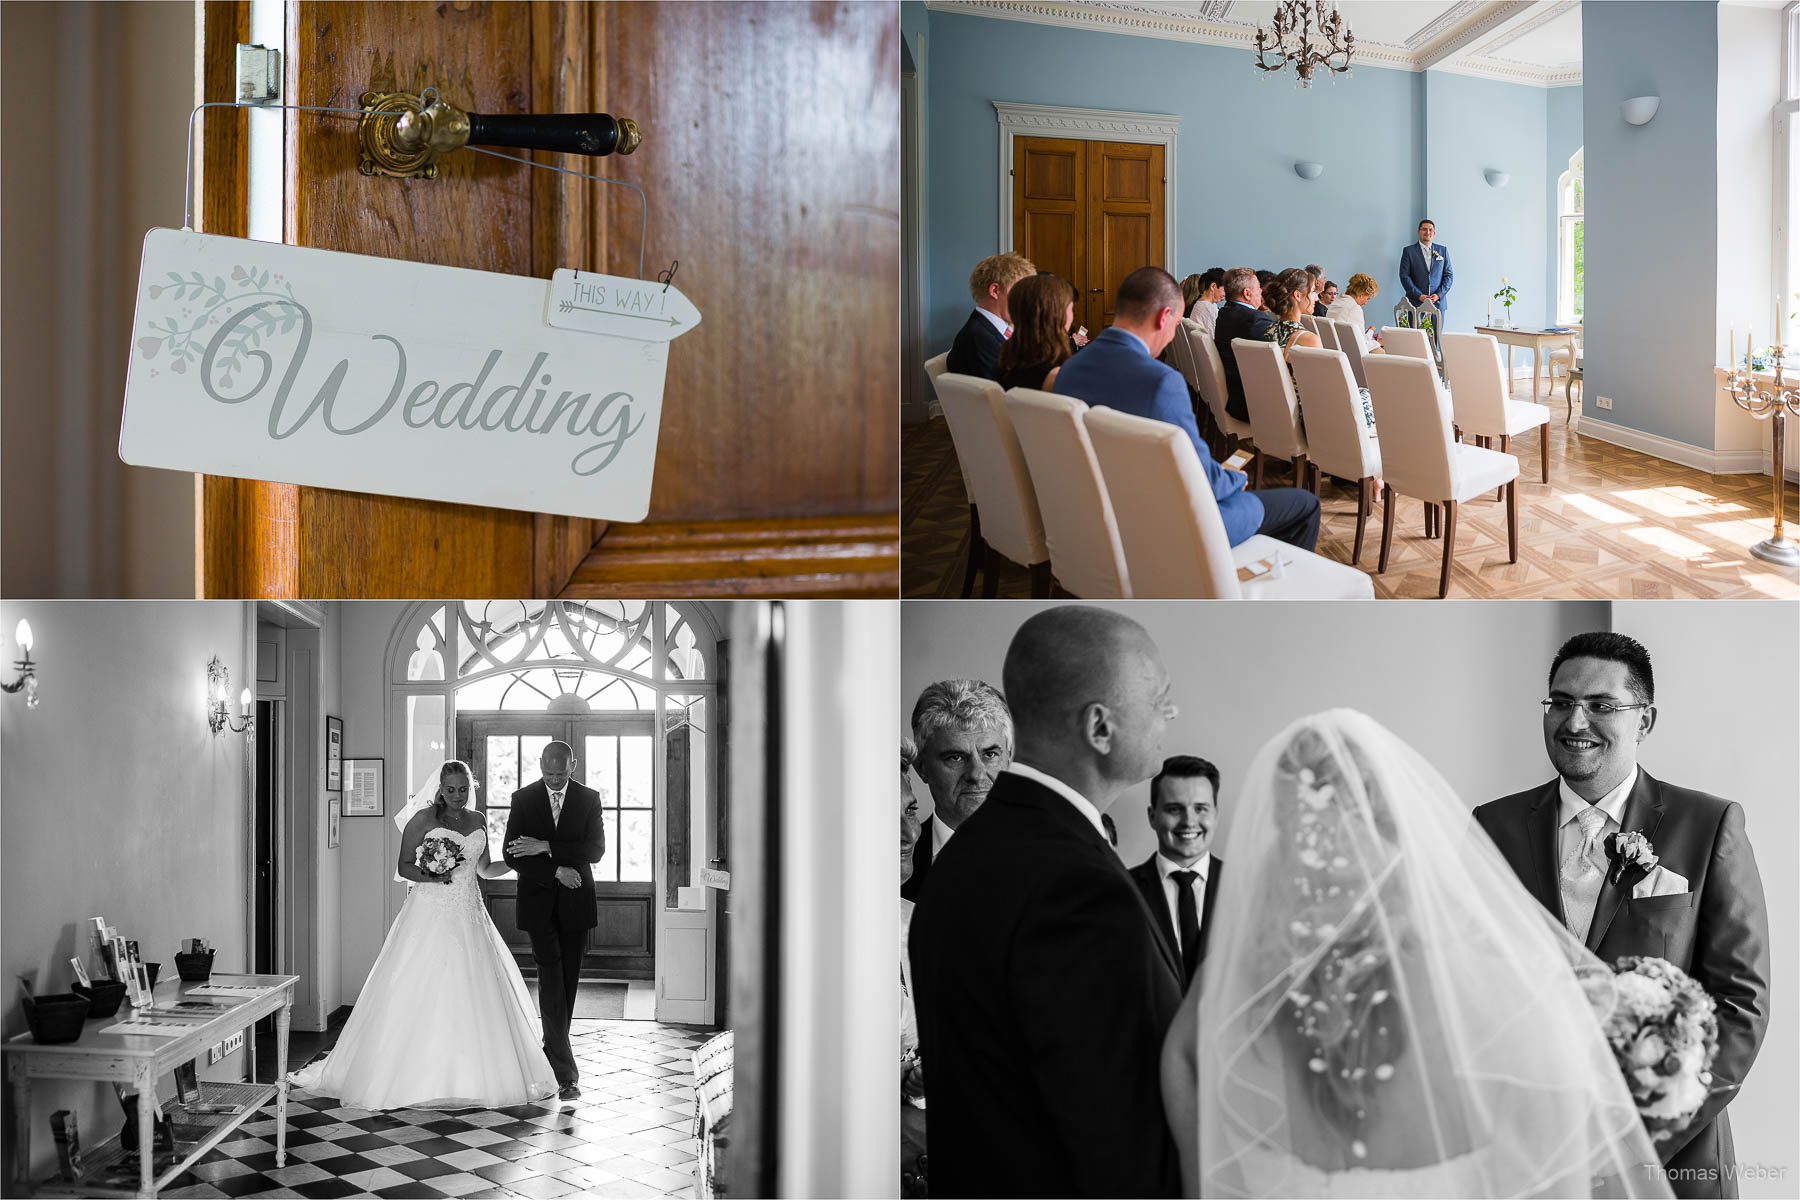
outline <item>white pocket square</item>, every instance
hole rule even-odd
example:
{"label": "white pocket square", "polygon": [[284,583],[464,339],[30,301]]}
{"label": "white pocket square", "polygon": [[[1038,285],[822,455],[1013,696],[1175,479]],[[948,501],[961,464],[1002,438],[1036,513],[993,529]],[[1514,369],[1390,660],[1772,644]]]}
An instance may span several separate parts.
{"label": "white pocket square", "polygon": [[1687,894],[1690,890],[1689,881],[1681,875],[1661,866],[1657,866],[1649,875],[1635,885],[1632,894],[1633,899]]}

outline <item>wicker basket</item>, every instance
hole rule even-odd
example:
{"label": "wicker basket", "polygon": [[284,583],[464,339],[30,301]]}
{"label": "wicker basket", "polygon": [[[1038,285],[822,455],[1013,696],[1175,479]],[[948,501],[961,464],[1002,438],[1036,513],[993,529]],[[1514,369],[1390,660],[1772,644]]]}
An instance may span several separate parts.
{"label": "wicker basket", "polygon": [[36,1042],[43,1044],[56,1044],[74,1042],[80,1038],[91,1006],[87,997],[69,993],[39,996],[25,1005],[28,1026]]}
{"label": "wicker basket", "polygon": [[204,983],[209,979],[214,950],[208,950],[203,952],[177,952],[174,957],[180,979],[185,982],[196,983]]}
{"label": "wicker basket", "polygon": [[72,985],[73,994],[85,997],[90,1001],[89,1018],[111,1018],[116,1014],[127,991],[126,985],[121,981],[99,980],[90,988],[77,983]]}

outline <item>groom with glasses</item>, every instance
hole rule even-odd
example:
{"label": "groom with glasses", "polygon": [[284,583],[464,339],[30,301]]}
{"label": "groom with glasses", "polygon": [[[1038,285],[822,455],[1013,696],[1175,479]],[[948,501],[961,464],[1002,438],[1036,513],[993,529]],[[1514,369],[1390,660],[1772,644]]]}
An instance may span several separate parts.
{"label": "groom with glasses", "polygon": [[[1567,640],[1552,662],[1543,721],[1545,748],[1558,776],[1554,781],[1482,806],[1474,814],[1528,890],[1610,967],[1627,955],[1661,957],[1690,975],[1717,1003],[1719,1036],[1712,1094],[1686,1129],[1657,1145],[1667,1182],[1676,1196],[1737,1196],[1735,1153],[1725,1107],[1753,1064],[1766,1030],[1769,1012],[1768,923],[1760,879],[1738,803],[1657,781],[1638,765],[1638,751],[1657,721],[1651,658],[1643,646],[1623,634],[1592,631]],[[1617,834],[1640,833],[1655,856],[1655,863],[1632,865],[1619,852]]]}

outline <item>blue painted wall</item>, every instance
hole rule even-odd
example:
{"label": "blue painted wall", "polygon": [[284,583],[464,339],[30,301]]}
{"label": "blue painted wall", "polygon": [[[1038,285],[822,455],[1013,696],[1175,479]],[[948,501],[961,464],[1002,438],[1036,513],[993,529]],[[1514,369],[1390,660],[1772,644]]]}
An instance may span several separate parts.
{"label": "blue painted wall", "polygon": [[1562,174],[1568,170],[1568,161],[1583,144],[1583,89],[1579,87],[1551,88],[1547,94],[1545,159],[1546,203],[1546,272],[1547,288],[1543,316],[1546,325],[1557,320],[1556,297],[1560,282],[1558,268],[1558,242],[1559,232],[1557,184]]}
{"label": "blue painted wall", "polygon": [[[1711,317],[1717,310],[1717,14],[1714,3],[1693,0],[1619,0],[1583,6],[1584,46],[1583,122],[1586,140],[1586,298],[1584,414],[1707,449],[1714,447],[1714,345],[1704,329],[1698,336],[1665,336],[1640,321],[1647,299],[1678,295],[1682,308]],[[1662,97],[1658,114],[1647,126],[1631,127],[1620,116],[1621,101],[1649,93]],[[1605,394],[1615,400],[1611,413],[1595,410],[1594,398]]]}
{"label": "blue painted wall", "polygon": [[[1516,324],[1535,322],[1543,315],[1547,278],[1544,270],[1546,90],[1435,71],[1425,72],[1426,206],[1437,227],[1437,238],[1449,248],[1455,279],[1449,303],[1447,329],[1466,333],[1487,320],[1490,300],[1504,275],[1518,293],[1512,316]],[[1490,187],[1483,172],[1490,168],[1506,172],[1510,178],[1502,188]],[[1494,317],[1505,314],[1500,301],[1492,301]]]}

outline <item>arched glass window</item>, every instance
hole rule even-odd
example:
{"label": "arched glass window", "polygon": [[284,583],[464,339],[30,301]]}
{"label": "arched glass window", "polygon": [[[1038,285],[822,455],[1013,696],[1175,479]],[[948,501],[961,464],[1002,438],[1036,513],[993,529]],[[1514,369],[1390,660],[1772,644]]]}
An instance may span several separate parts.
{"label": "arched glass window", "polygon": [[1580,321],[1584,311],[1584,264],[1585,256],[1584,233],[1584,147],[1571,156],[1568,169],[1558,179],[1559,244],[1558,267],[1558,322],[1566,324]]}

